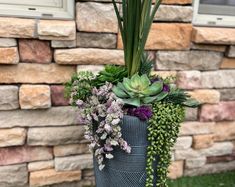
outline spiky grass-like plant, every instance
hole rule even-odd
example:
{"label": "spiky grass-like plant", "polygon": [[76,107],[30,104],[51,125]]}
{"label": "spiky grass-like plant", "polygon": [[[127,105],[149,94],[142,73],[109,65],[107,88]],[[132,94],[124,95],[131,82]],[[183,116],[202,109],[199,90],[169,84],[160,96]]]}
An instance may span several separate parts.
{"label": "spiky grass-like plant", "polygon": [[116,0],[112,0],[117,17],[122,38],[124,51],[125,64],[127,68],[129,77],[139,72],[140,67],[141,63],[141,58],[143,54],[145,46],[150,30],[154,17],[161,3],[161,0],[155,0],[155,4],[152,6],[152,0],[122,0],[122,16],[121,14]]}

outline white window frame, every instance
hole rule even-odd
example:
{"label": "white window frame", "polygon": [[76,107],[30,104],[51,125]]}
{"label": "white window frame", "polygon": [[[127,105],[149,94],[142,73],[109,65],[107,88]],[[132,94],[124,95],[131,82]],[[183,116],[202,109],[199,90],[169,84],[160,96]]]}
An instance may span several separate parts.
{"label": "white window frame", "polygon": [[199,6],[200,0],[194,0],[193,5],[194,9],[193,18],[193,23],[194,25],[203,26],[221,27],[235,27],[235,16],[222,15],[214,14],[203,14],[199,13]]}
{"label": "white window frame", "polygon": [[[70,20],[74,19],[75,9],[75,4],[74,0],[61,0],[62,4],[62,6],[61,7],[45,6],[41,6],[37,5],[36,0],[32,0],[32,5],[27,5],[22,3],[18,0],[20,2],[15,4],[11,4],[1,3],[1,0],[0,3],[0,16],[15,17],[31,18],[42,19],[55,19]],[[35,1],[35,5],[34,6],[33,1]]]}

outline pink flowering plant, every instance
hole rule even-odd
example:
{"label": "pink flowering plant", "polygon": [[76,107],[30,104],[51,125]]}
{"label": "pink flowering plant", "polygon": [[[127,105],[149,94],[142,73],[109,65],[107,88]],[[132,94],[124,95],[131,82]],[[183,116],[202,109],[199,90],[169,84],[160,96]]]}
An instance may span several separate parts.
{"label": "pink flowering plant", "polygon": [[120,123],[123,118],[123,111],[122,109],[124,104],[122,100],[117,97],[112,91],[113,84],[107,82],[107,83],[99,88],[94,87],[91,92],[93,94],[87,98],[86,102],[80,99],[76,101],[78,108],[78,119],[79,123],[85,125],[85,138],[90,141],[89,149],[93,151],[99,165],[99,169],[102,170],[104,167],[104,160],[113,158],[112,152],[115,147],[119,147],[126,152],[130,154],[131,148],[127,143],[122,137]]}

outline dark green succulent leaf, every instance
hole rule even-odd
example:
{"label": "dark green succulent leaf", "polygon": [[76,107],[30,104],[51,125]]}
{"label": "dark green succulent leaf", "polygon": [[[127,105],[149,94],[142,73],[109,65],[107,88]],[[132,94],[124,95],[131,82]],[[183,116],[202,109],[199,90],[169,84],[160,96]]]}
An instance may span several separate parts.
{"label": "dark green succulent leaf", "polygon": [[97,87],[104,85],[107,82],[109,82],[115,85],[123,80],[123,78],[127,76],[127,71],[126,67],[122,66],[112,65],[106,65],[104,70],[100,71],[98,75],[97,76],[96,80],[93,81],[93,85]]}

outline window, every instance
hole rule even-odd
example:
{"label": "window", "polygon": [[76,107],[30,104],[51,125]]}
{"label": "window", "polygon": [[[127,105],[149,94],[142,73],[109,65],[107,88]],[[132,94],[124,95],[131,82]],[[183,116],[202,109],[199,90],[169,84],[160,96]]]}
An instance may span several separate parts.
{"label": "window", "polygon": [[235,0],[194,0],[194,14],[193,23],[196,25],[218,26],[229,27],[235,27]]}
{"label": "window", "polygon": [[24,17],[36,18],[47,19],[73,19],[74,17],[74,0],[0,0],[0,16]]}

